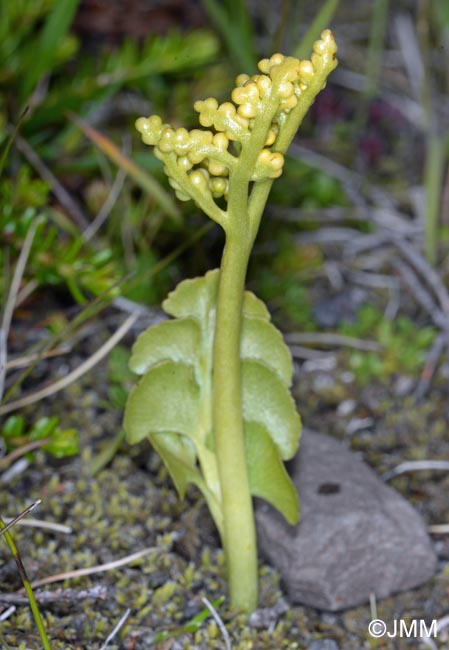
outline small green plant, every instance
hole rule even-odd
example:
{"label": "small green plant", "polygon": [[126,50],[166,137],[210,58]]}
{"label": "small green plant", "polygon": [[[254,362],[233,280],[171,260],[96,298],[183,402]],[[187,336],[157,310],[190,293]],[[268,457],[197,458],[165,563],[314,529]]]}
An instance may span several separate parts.
{"label": "small green plant", "polygon": [[293,524],[298,518],[298,497],[282,462],[293,457],[297,449],[301,425],[290,391],[292,372],[291,357],[263,302],[244,288],[249,257],[273,181],[281,175],[286,152],[312,102],[337,64],[336,45],[331,31],[326,29],[315,43],[310,61],[276,54],[259,62],[260,75],[238,75],[231,101],[219,105],[214,97],[194,103],[201,126],[216,130],[173,128],[156,115],[137,120],[136,126],[146,144],[153,145],[179,200],[192,200],[225,231],[225,243],[220,269],[210,271],[203,277],[183,281],[163,302],[163,309],[174,319],[158,324],[140,335],[133,349],[130,366],[142,379],[130,394],[125,411],[124,425],[130,444],[148,438],[162,458],[181,496],[191,482],[203,492],[221,537],[226,555],[231,607],[252,611],[257,605],[257,557],[252,495],[267,499]]}
{"label": "small green plant", "polygon": [[[76,429],[60,429],[58,417],[41,417],[34,422],[31,428],[27,429],[24,416],[20,416],[12,415],[6,419],[0,431],[0,438],[4,442],[7,452],[11,454],[20,450],[40,446],[48,453],[57,458],[62,458],[75,455],[79,453],[78,435]],[[40,440],[42,444],[33,445],[32,443],[38,443]],[[0,459],[0,467],[2,461],[6,459]]]}
{"label": "small green plant", "polygon": [[[39,179],[32,178],[29,167],[21,166],[15,178],[5,178],[0,181],[0,238],[6,245],[5,249],[0,250],[0,265],[3,267],[18,257],[29,229],[37,224],[26,273],[25,280],[34,289],[40,287],[66,285],[76,301],[81,304],[86,303],[90,295],[99,295],[108,290],[118,292],[113,287],[118,281],[119,273],[111,248],[107,247],[97,250],[84,240],[77,228],[62,215],[46,206],[49,190],[48,184]],[[0,296],[5,292],[5,277],[0,278]]]}
{"label": "small green plant", "polygon": [[401,317],[394,321],[386,320],[381,311],[372,305],[365,305],[359,310],[355,323],[343,323],[339,329],[340,333],[350,336],[361,337],[374,337],[382,346],[382,352],[355,351],[351,352],[349,359],[350,366],[360,384],[365,385],[377,379],[384,380],[394,374],[405,374],[411,376],[421,371],[426,359],[428,349],[432,344],[436,335],[435,327],[429,326],[419,327],[407,317]]}

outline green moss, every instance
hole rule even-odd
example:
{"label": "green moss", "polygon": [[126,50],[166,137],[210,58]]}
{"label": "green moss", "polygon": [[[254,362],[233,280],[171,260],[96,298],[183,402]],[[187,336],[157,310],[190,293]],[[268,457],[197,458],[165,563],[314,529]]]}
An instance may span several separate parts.
{"label": "green moss", "polygon": [[176,591],[177,586],[174,582],[168,582],[153,592],[152,603],[155,606],[160,606],[168,602],[172,598]]}

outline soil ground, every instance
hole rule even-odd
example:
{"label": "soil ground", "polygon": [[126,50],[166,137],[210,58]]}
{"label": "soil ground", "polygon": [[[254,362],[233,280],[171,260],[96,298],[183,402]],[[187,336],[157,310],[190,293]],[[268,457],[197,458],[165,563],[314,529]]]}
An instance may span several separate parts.
{"label": "soil ground", "polygon": [[[69,533],[22,525],[14,527],[14,536],[32,581],[77,569],[104,565],[149,548],[147,555],[121,567],[56,582],[37,588],[53,649],[98,649],[128,608],[131,613],[108,647],[126,650],[157,647],[161,650],[227,648],[217,625],[210,616],[195,632],[187,632],[186,624],[206,608],[202,598],[212,601],[227,595],[222,550],[201,496],[193,488],[181,503],[159,459],[145,443],[132,449],[122,443],[109,465],[93,477],[92,464],[121,428],[121,412],[111,407],[110,364],[104,362],[82,380],[37,408],[44,413],[60,414],[62,425],[77,427],[81,438],[81,455],[58,462],[38,451],[32,464],[12,477],[0,492],[0,510],[12,516],[40,497],[43,503],[33,515],[37,518],[71,527]],[[340,348],[324,359],[298,363],[295,392],[304,421],[309,427],[343,439],[381,474],[406,460],[449,458],[447,431],[447,383],[449,364],[443,361],[426,397],[417,403],[410,394],[410,379],[398,376],[386,381],[372,381],[362,389],[348,367],[348,351]],[[342,649],[382,648],[395,649],[428,647],[417,639],[399,638],[375,641],[368,635],[367,626],[374,615],[369,605],[349,611],[332,614],[286,603],[278,574],[260,560],[260,613],[249,621],[227,610],[226,601],[216,607],[228,630],[233,650],[306,649],[313,640],[332,639]],[[391,624],[398,619],[431,621],[445,616],[449,609],[449,533],[432,535],[441,561],[436,578],[420,588],[377,603],[377,617]],[[448,472],[410,472],[394,478],[390,483],[417,508],[429,526],[449,522]],[[17,610],[2,623],[1,634],[10,647],[35,648],[41,647],[27,605],[16,599],[22,583],[5,544],[0,547],[0,579],[4,604],[17,602]],[[48,374],[62,375],[97,348],[117,321],[110,312],[68,359],[45,362]],[[449,647],[444,629],[435,641],[437,648]],[[122,345],[131,345],[131,335]]]}

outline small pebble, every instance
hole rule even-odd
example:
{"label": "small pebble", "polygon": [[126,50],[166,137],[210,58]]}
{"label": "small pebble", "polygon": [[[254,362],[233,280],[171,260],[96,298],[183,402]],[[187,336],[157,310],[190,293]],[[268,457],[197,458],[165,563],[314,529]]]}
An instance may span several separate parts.
{"label": "small pebble", "polygon": [[304,362],[302,366],[302,372],[308,372],[327,371],[335,369],[337,364],[336,356],[330,356],[317,359],[310,359]]}
{"label": "small pebble", "polygon": [[339,650],[338,644],[333,640],[327,639],[322,640],[315,640],[308,646],[307,650]]}
{"label": "small pebble", "polygon": [[353,413],[356,407],[356,401],[353,399],[346,399],[339,404],[337,409],[337,413],[340,417],[344,417],[349,415]]}
{"label": "small pebble", "polygon": [[271,626],[274,626],[280,616],[289,610],[289,604],[281,597],[273,607],[256,609],[251,615],[249,621],[250,628],[259,629],[267,629]]}
{"label": "small pebble", "polygon": [[360,431],[368,429],[374,425],[373,418],[369,417],[361,418],[353,417],[348,423],[346,427],[346,435],[351,436]]}
{"label": "small pebble", "polygon": [[338,615],[328,612],[322,612],[320,616],[321,623],[328,625],[332,625],[333,626],[338,625],[339,617]]}
{"label": "small pebble", "polygon": [[313,382],[313,386],[316,392],[320,393],[324,391],[333,389],[335,385],[335,379],[333,376],[322,373],[315,377]]}
{"label": "small pebble", "polygon": [[449,378],[449,363],[442,363],[440,367],[440,369],[439,374],[440,374],[442,378]]}
{"label": "small pebble", "polygon": [[396,381],[393,389],[396,396],[399,397],[404,397],[411,393],[415,383],[415,379],[410,377],[400,376]]}

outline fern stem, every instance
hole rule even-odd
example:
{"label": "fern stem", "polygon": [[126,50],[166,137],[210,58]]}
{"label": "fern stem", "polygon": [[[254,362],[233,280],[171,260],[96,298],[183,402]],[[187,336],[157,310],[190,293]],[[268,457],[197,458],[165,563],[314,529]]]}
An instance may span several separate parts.
{"label": "fern stem", "polygon": [[241,390],[241,372],[240,351],[242,308],[246,272],[251,245],[246,228],[246,219],[241,219],[239,228],[234,228],[227,235],[220,271],[214,344],[213,379],[213,421],[218,468],[222,493],[222,505],[224,525],[222,541],[226,556],[231,608],[249,611],[256,609],[258,593],[256,536],[252,501],[250,493],[245,453]]}

